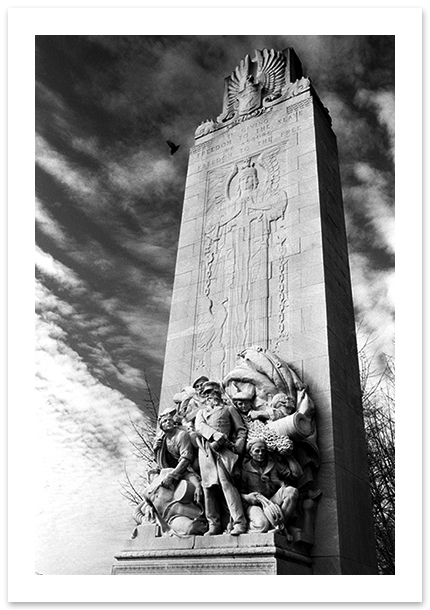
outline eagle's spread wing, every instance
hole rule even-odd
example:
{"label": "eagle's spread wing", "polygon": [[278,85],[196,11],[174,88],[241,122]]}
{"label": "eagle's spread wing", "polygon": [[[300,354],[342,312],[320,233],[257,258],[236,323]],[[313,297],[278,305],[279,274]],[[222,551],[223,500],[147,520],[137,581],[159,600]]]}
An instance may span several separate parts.
{"label": "eagle's spread wing", "polygon": [[261,51],[257,50],[256,53],[257,66],[256,81],[262,85],[263,89],[263,95],[269,95],[277,98],[282,93],[282,88],[285,83],[286,59],[285,55],[281,52],[270,49],[264,49]]}
{"label": "eagle's spread wing", "polygon": [[223,115],[228,115],[236,110],[238,98],[238,94],[244,89],[247,77],[250,73],[251,60],[249,55],[246,55],[245,59],[241,60],[240,64],[235,69],[231,75],[227,77],[226,82],[223,110]]}

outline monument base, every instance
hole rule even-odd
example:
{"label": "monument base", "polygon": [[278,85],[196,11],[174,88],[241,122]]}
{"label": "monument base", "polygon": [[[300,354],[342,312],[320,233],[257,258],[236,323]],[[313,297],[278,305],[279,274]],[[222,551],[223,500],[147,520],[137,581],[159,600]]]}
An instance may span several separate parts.
{"label": "monument base", "polygon": [[142,525],[137,528],[137,537],[127,542],[127,548],[115,556],[116,562],[112,568],[112,575],[159,575],[163,574],[170,575],[228,575],[233,574],[254,575],[312,575],[312,560],[306,555],[292,549],[292,544],[283,536],[276,532],[243,534],[236,537],[228,535],[206,536],[192,536],[181,538],[174,536],[156,537],[156,525]]}

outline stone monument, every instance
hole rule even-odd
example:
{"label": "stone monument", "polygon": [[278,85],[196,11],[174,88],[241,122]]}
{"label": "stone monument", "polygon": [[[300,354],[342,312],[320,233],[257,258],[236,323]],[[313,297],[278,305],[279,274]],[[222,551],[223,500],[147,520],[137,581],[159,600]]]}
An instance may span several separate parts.
{"label": "stone monument", "polygon": [[376,563],[349,264],[336,141],[327,109],[323,106],[292,47],[282,52],[264,49],[244,58],[226,80],[222,112],[216,119],[204,121],[197,129],[190,154],[163,376],[159,425],[155,449],[158,463],[135,515],[138,526],[126,548],[117,555],[112,574],[376,574]]}

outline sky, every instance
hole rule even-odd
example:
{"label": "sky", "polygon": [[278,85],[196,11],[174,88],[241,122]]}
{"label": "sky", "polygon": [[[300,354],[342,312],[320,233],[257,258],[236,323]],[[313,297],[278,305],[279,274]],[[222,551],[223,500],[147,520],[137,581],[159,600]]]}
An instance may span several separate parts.
{"label": "sky", "polygon": [[[223,82],[245,56],[263,48],[294,48],[324,105],[329,109],[338,143],[359,344],[369,341],[369,355],[380,368],[384,354],[394,355],[394,105],[394,36],[166,36],[36,35],[36,378],[40,474],[37,519],[36,571],[43,574],[109,574],[114,554],[132,530],[131,509],[119,491],[125,468],[137,474],[143,467],[131,454],[132,421],[142,422],[148,412],[148,384],[154,396],[159,394],[189,151],[194,142],[194,130],[204,119],[217,117],[222,110]],[[181,146],[172,157],[165,140],[170,139]]]}

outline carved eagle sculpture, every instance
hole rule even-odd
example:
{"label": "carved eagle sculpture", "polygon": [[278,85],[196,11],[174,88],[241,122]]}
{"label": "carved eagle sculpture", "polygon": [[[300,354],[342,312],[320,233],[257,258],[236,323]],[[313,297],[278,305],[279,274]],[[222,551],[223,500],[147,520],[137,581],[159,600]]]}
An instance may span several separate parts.
{"label": "carved eagle sculpture", "polygon": [[285,83],[286,59],[284,53],[273,50],[264,49],[263,51],[256,50],[257,72],[255,79],[262,87],[263,97],[267,97],[271,100],[280,96],[282,92],[282,88]]}
{"label": "carved eagle sculpture", "polygon": [[251,82],[256,86],[260,87],[262,96],[270,101],[279,97],[282,93],[282,89],[285,83],[286,65],[287,61],[285,55],[281,52],[271,49],[255,50],[255,58],[251,61],[250,56],[246,55],[230,76],[226,78],[222,118],[225,118],[235,114],[238,103],[239,94],[244,90],[247,81]]}

